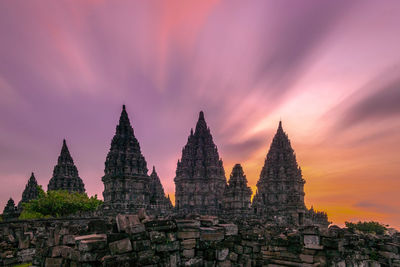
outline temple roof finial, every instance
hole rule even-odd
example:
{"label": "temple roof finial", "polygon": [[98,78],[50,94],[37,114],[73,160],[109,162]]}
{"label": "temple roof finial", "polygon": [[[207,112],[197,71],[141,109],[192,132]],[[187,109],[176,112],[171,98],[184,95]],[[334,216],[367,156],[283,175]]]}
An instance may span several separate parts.
{"label": "temple roof finial", "polygon": [[199,116],[199,120],[204,120],[204,115],[203,111],[200,111]]}

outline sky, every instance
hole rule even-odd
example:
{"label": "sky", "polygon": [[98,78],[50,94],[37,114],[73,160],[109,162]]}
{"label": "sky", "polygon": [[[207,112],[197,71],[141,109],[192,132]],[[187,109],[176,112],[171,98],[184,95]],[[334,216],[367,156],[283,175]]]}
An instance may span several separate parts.
{"label": "sky", "polygon": [[149,168],[155,166],[166,192],[174,200],[176,165],[191,129],[195,126],[199,111],[203,110],[224,164],[227,179],[235,163],[241,163],[254,192],[270,144],[280,119],[290,138],[305,179],[306,206],[326,211],[333,224],[343,225],[344,221],[374,220],[400,229],[400,15],[400,2],[396,0],[378,1],[263,0],[245,1],[228,0],[180,1],[35,1],[3,0],[0,6],[0,210],[11,196],[17,203],[32,171],[41,185],[46,189],[65,137],[88,194],[102,197],[104,164],[123,104],[127,105],[127,111]]}

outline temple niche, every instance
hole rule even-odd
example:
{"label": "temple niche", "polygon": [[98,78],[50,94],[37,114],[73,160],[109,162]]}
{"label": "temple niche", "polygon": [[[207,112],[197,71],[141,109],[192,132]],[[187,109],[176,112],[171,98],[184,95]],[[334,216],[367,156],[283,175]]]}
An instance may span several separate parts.
{"label": "temple niche", "polygon": [[241,165],[237,164],[233,167],[228,184],[225,190],[224,197],[223,210],[224,208],[224,214],[233,216],[246,215],[250,214],[251,202],[251,198],[252,192],[251,188],[247,186],[247,180]]}
{"label": "temple niche", "polygon": [[216,145],[214,144],[212,136],[205,120],[203,112],[201,110],[196,126],[195,131],[191,130],[187,143],[182,151],[182,156],[177,165],[175,181],[176,189],[176,201],[175,206],[179,214],[197,213],[202,214],[217,215],[222,208],[223,195],[226,185],[225,173],[222,160],[220,159]]}
{"label": "temple niche", "polygon": [[104,196],[104,212],[110,212],[129,213],[136,212],[142,208],[148,208],[150,203],[150,178],[147,173],[148,172],[146,160],[142,154],[138,140],[134,137],[134,131],[130,123],[126,109],[124,104],[120,117],[119,122],[116,128],[116,132],[112,140],[110,150],[107,155],[105,163],[105,174],[102,178],[104,185],[103,198]]}
{"label": "temple niche", "polygon": [[57,165],[56,164],[53,171],[53,175],[49,182],[48,187],[48,191],[53,190],[66,190],[70,192],[74,192],[83,193],[85,192],[84,184],[82,180],[79,176],[78,171],[71,156],[65,140],[64,138],[60,156],[59,154]]}
{"label": "temple niche", "polygon": [[33,172],[32,172],[27,184],[23,192],[21,200],[18,204],[18,208],[21,209],[22,207],[22,203],[26,203],[30,201],[31,200],[38,198],[39,194],[38,187],[39,186]]}

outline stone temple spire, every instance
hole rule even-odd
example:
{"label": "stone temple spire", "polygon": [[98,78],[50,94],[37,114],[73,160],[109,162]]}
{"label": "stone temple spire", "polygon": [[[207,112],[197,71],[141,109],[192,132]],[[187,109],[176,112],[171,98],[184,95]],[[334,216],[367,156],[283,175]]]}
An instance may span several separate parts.
{"label": "stone temple spire", "polygon": [[35,177],[33,171],[23,192],[22,197],[22,198],[18,205],[18,208],[22,208],[22,203],[26,203],[33,199],[35,199],[38,197],[39,193],[38,188],[38,184]]}
{"label": "stone temple spire", "polygon": [[149,204],[149,180],[147,165],[146,161],[141,152],[140,146],[138,141],[134,135],[134,131],[130,123],[126,109],[124,104],[120,116],[119,123],[116,128],[116,132],[112,140],[110,149],[105,162],[105,174],[102,179],[105,188],[103,193],[105,210],[120,210],[123,212],[134,212],[141,208],[147,208]]}
{"label": "stone temple spire", "polygon": [[304,220],[304,215],[306,210],[304,202],[304,185],[305,181],[302,176],[301,170],[298,165],[294,151],[291,146],[290,141],[282,126],[282,122],[280,121],[275,135],[272,142],[263,167],[257,185],[258,190],[253,202],[253,208],[255,213],[263,215],[272,220],[281,220],[284,222],[292,224],[302,224]]}
{"label": "stone temple spire", "polygon": [[3,211],[3,219],[6,221],[16,219],[19,215],[19,214],[16,207],[13,199],[11,198],[10,198],[7,203]]}
{"label": "stone temple spire", "polygon": [[152,172],[150,176],[150,204],[152,208],[156,210],[160,213],[164,213],[169,210],[172,209],[172,205],[170,201],[165,195],[164,190],[159,177],[156,171],[154,165],[153,168]]}
{"label": "stone temple spire", "polygon": [[174,180],[176,185],[176,207],[180,213],[185,213],[196,212],[202,214],[217,214],[222,207],[222,199],[226,184],[225,174],[222,161],[219,156],[218,151],[204,117],[204,113],[201,111],[195,128],[195,132],[191,131],[187,143],[183,149],[181,159],[177,165],[176,176]]}
{"label": "stone temple spire", "polygon": [[64,138],[62,147],[61,152],[58,158],[58,162],[53,171],[53,176],[50,180],[48,186],[48,190],[66,190],[70,192],[75,192],[84,193],[85,191],[84,184],[82,180],[79,176],[78,171],[71,156],[65,140]]}
{"label": "stone temple spire", "polygon": [[236,216],[239,215],[244,215],[249,214],[250,210],[252,190],[247,185],[247,180],[241,165],[237,163],[233,168],[232,172],[230,176],[229,183],[226,188],[224,195],[224,213],[227,214]]}

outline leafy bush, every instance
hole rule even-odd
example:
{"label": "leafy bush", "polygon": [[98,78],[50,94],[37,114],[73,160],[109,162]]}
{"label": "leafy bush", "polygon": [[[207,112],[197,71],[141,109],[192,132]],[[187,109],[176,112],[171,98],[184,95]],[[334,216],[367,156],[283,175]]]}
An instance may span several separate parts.
{"label": "leafy bush", "polygon": [[345,224],[347,228],[351,229],[360,230],[358,231],[369,233],[384,234],[386,229],[388,228],[384,225],[377,222],[372,221],[368,222],[363,222],[359,221],[358,223],[347,222],[346,220]]}
{"label": "leafy bush", "polygon": [[22,204],[23,210],[19,218],[22,219],[31,219],[55,217],[62,217],[79,212],[92,211],[96,210],[102,203],[102,201],[97,199],[97,195],[89,198],[85,193],[76,193],[78,192],[70,193],[65,190],[59,190],[44,192],[42,188],[38,186],[39,194],[38,198]]}

